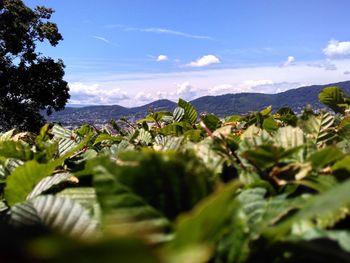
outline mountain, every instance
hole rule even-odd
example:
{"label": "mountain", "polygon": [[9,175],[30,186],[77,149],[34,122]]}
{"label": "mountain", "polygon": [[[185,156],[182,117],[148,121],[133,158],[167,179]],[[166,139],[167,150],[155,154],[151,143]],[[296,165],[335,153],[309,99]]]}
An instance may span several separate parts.
{"label": "mountain", "polygon": [[129,108],[123,107],[118,105],[98,106],[89,106],[78,108],[74,108],[68,107],[61,111],[55,112],[50,116],[46,116],[46,119],[50,122],[55,122],[60,123],[65,126],[77,126],[88,123],[91,124],[103,124],[108,122],[113,119],[117,120],[123,117],[125,117],[132,121],[143,118],[148,112],[150,108],[156,111],[172,111],[176,107],[176,103],[169,100],[158,100],[156,101],[139,107]]}
{"label": "mountain", "polygon": [[225,116],[237,114],[244,114],[250,111],[258,111],[270,105],[276,110],[285,106],[291,107],[294,111],[299,112],[308,104],[310,104],[315,108],[321,108],[325,106],[318,101],[318,94],[323,88],[331,86],[336,86],[344,90],[345,94],[350,94],[350,81],[334,83],[324,85],[316,85],[292,89],[281,93],[273,94],[250,93],[230,94],[215,96],[205,96],[191,101],[191,104],[200,112],[209,112],[221,116]]}
{"label": "mountain", "polygon": [[[230,94],[215,96],[206,96],[195,99],[190,103],[200,112],[206,112],[213,113],[222,117],[237,114],[244,114],[250,111],[258,111],[270,105],[276,110],[285,106],[291,107],[296,112],[301,112],[306,105],[311,104],[316,109],[324,107],[318,100],[318,94],[324,88],[330,86],[337,86],[342,89],[346,94],[350,94],[350,80],[345,82],[333,83],[325,85],[316,85],[298,88],[275,94],[248,93]],[[122,117],[126,117],[132,121],[142,118],[148,113],[149,109],[157,111],[171,111],[176,107],[176,103],[169,100],[158,100],[151,103],[138,107],[128,108],[117,105],[105,106],[90,106],[79,108],[72,108],[68,107],[62,111],[54,112],[51,116],[47,117],[48,121],[61,123],[66,126],[75,126],[87,123],[94,124],[101,124],[106,123],[112,119],[116,120]]]}

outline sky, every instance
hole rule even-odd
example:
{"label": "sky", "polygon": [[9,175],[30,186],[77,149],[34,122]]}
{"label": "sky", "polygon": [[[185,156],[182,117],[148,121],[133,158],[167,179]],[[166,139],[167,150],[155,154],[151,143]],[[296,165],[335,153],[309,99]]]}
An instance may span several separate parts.
{"label": "sky", "polygon": [[172,0],[23,0],[30,7],[41,5],[53,8],[55,12],[51,20],[56,23],[64,39],[58,46],[52,47],[45,42],[37,47],[44,55],[62,59],[66,65],[65,78],[69,83],[71,98],[69,104],[90,105],[117,104],[129,107],[141,105],[160,99],[168,99],[176,101],[180,98],[191,100],[202,96],[246,92],[275,93],[306,85],[323,84],[350,80],[350,0]]}

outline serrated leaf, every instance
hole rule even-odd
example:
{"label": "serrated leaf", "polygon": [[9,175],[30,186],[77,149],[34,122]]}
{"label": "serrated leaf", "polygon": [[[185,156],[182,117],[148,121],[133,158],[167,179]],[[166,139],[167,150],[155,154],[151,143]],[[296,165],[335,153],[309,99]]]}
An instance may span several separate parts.
{"label": "serrated leaf", "polygon": [[34,155],[34,154],[29,145],[21,141],[0,141],[0,156],[2,156],[8,158],[19,159],[25,161],[33,159]]}
{"label": "serrated leaf", "polygon": [[345,96],[342,90],[337,87],[327,87],[322,90],[319,95],[319,100],[326,105],[336,112],[338,113],[342,113],[344,114],[346,107],[347,109],[347,105],[345,102]]}
{"label": "serrated leaf", "polygon": [[12,206],[17,203],[24,201],[37,184],[44,178],[51,175],[59,164],[58,162],[52,162],[48,164],[40,164],[35,161],[30,161],[15,169],[12,173],[7,179],[4,194],[6,201],[10,206]]}
{"label": "serrated leaf", "polygon": [[170,135],[179,136],[183,134],[183,127],[180,126],[179,123],[171,123],[159,129],[158,130],[159,134],[168,135]]}
{"label": "serrated leaf", "polygon": [[280,224],[275,227],[270,229],[266,233],[268,237],[275,240],[283,237],[291,228],[295,224],[305,220],[321,220],[324,218],[329,218],[333,215],[337,215],[341,210],[350,205],[350,180],[347,181],[335,186],[327,191],[317,195],[310,197],[304,204],[301,210]]}
{"label": "serrated leaf", "polygon": [[196,123],[198,114],[194,107],[189,103],[182,99],[179,99],[178,104],[178,106],[184,109],[185,113],[184,117],[188,122],[192,124]]}
{"label": "serrated leaf", "polygon": [[154,148],[156,150],[168,151],[169,150],[179,150],[181,146],[183,141],[183,137],[165,136],[161,135],[157,135],[155,139],[155,143]]}
{"label": "serrated leaf", "polygon": [[265,119],[262,126],[263,128],[264,129],[269,132],[273,132],[277,130],[278,130],[279,127],[277,123],[274,119],[273,117],[270,117]]}
{"label": "serrated leaf", "polygon": [[331,140],[335,136],[333,130],[332,132],[332,128],[334,123],[334,116],[328,113],[322,113],[318,116],[310,116],[308,120],[302,124],[304,130],[308,135],[308,139],[318,146],[321,146]]}
{"label": "serrated leaf", "polygon": [[40,195],[51,188],[60,184],[66,181],[73,176],[69,173],[59,173],[52,176],[50,176],[43,178],[40,182],[36,184],[34,188],[29,194],[26,199],[28,200]]}
{"label": "serrated leaf", "polygon": [[61,156],[67,153],[76,147],[81,141],[80,137],[77,134],[70,130],[62,127],[58,125],[54,125],[52,129],[52,134],[53,132],[54,136],[53,140],[57,142],[58,142],[58,147],[59,155]]}
{"label": "serrated leaf", "polygon": [[95,235],[97,230],[97,225],[96,221],[92,220],[87,211],[78,203],[73,201],[72,199],[59,197],[51,195],[44,196],[40,196],[36,198],[17,205],[11,208],[11,221],[14,225],[21,226],[42,224],[51,229],[60,233],[79,238],[91,237],[94,233]]}
{"label": "serrated leaf", "polygon": [[263,232],[265,228],[271,225],[275,224],[285,215],[290,211],[303,206],[306,199],[298,197],[293,199],[287,199],[287,195],[283,194],[278,196],[270,197],[265,197],[267,191],[263,188],[252,188],[244,191],[238,196],[238,200],[241,202],[243,211],[245,213],[247,222],[250,229],[250,235],[255,237]]}
{"label": "serrated leaf", "polygon": [[14,134],[15,130],[16,129],[12,129],[4,133],[1,133],[0,136],[0,142],[5,141],[7,141],[11,139]]}
{"label": "serrated leaf", "polygon": [[179,122],[183,119],[185,115],[185,111],[184,108],[180,107],[177,107],[174,109],[173,116],[175,122]]}
{"label": "serrated leaf", "polygon": [[[237,207],[238,207],[238,203],[234,199],[235,192],[239,186],[239,182],[232,182],[219,191],[201,201],[193,210],[186,214],[181,215],[177,220],[175,228],[176,232],[174,240],[170,242],[165,252],[178,260],[184,252],[185,256],[188,249],[198,249],[202,250],[202,259],[197,258],[198,262],[207,262],[213,252],[210,248],[222,235],[225,231],[227,223]],[[189,258],[184,262],[192,262]],[[191,254],[186,256],[191,258]]]}
{"label": "serrated leaf", "polygon": [[157,210],[145,202],[143,198],[139,196],[130,189],[119,182],[108,169],[113,169],[113,166],[107,169],[100,165],[94,167],[95,172],[94,179],[94,185],[101,208],[103,212],[103,221],[106,228],[116,233],[128,231],[131,233],[146,233],[151,242],[162,242],[164,238],[167,238],[166,231],[167,233],[171,226],[169,221]]}
{"label": "serrated leaf", "polygon": [[109,134],[103,133],[104,134],[99,134],[96,138],[93,145],[95,146],[96,145],[104,141],[117,142],[121,142],[123,138],[122,136],[114,136]]}
{"label": "serrated leaf", "polygon": [[266,117],[267,116],[272,112],[272,106],[269,106],[264,109],[260,111],[260,113],[261,115]]}
{"label": "serrated leaf", "polygon": [[136,141],[138,141],[144,144],[145,145],[147,145],[151,143],[152,141],[152,135],[147,131],[143,129],[140,129],[139,132],[138,137],[137,135]]}
{"label": "serrated leaf", "polygon": [[336,161],[341,159],[345,155],[338,148],[334,147],[327,147],[325,148],[320,150],[316,152],[309,156],[308,161],[310,161],[311,162],[314,169],[320,169],[326,166],[327,165],[334,163]]}
{"label": "serrated leaf", "polygon": [[208,129],[212,132],[216,130],[216,129],[220,127],[221,121],[218,117],[212,114],[207,114],[202,116],[201,115],[201,120]]}
{"label": "serrated leaf", "polygon": [[77,202],[83,206],[87,210],[96,221],[100,222],[101,218],[101,215],[100,206],[97,200],[97,196],[95,188],[91,187],[73,187],[71,188],[67,188],[57,194],[58,197],[69,198]]}
{"label": "serrated leaf", "polygon": [[349,172],[350,174],[350,155],[348,155],[346,156],[342,159],[335,163],[332,167],[333,170],[345,170]]}
{"label": "serrated leaf", "polygon": [[296,128],[289,126],[285,127],[283,127],[278,130],[275,136],[276,144],[286,149],[293,148],[300,146],[302,146],[305,142],[304,135],[303,131],[299,128]]}

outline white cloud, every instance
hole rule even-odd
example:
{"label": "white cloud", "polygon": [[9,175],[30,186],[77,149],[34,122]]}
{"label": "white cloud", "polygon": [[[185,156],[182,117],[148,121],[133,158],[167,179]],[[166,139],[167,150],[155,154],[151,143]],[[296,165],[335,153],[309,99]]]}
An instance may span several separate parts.
{"label": "white cloud", "polygon": [[125,25],[115,24],[117,25],[107,25],[104,27],[109,28],[120,28],[125,31],[135,31],[151,33],[163,34],[174,35],[183,37],[188,38],[198,39],[209,40],[214,40],[212,37],[208,36],[199,35],[191,34],[179,31],[163,28],[156,28],[152,27],[148,28],[141,28],[133,27]]}
{"label": "white cloud", "polygon": [[159,62],[163,61],[167,61],[168,59],[169,58],[165,55],[160,55],[157,57],[157,61]]}
{"label": "white cloud", "polygon": [[220,95],[230,93],[232,93],[233,88],[234,89],[232,84],[218,84],[220,85],[216,85],[211,88],[208,89],[208,94],[211,95],[215,96],[216,95]]}
{"label": "white cloud", "polygon": [[99,36],[94,36],[92,37],[103,42],[108,43],[106,44],[111,44],[111,42],[107,39],[103,37]]}
{"label": "white cloud", "polygon": [[118,88],[108,90],[103,88],[98,84],[86,84],[79,82],[74,82],[69,85],[71,98],[69,103],[76,104],[86,104],[90,105],[95,104],[108,105],[113,104],[117,104],[123,101],[130,99],[127,93]]}
{"label": "white cloud", "polygon": [[135,97],[135,100],[139,102],[143,102],[146,103],[151,102],[157,99],[155,98],[157,97],[153,97],[151,93],[139,92],[138,92]]}
{"label": "white cloud", "polygon": [[208,94],[213,95],[220,95],[232,93],[245,93],[249,92],[260,93],[267,93],[272,94],[286,91],[287,90],[303,86],[303,84],[296,82],[274,82],[270,80],[247,80],[240,83],[236,83],[235,85],[231,84],[224,84],[216,85],[208,89]]}
{"label": "white cloud", "polygon": [[295,59],[295,57],[293,56],[288,56],[288,59],[287,57],[286,61],[283,62],[282,66],[286,67],[289,66],[294,65]]}
{"label": "white cloud", "polygon": [[191,100],[195,98],[196,94],[195,90],[191,84],[187,81],[177,85],[176,95],[176,99],[181,98],[187,100]]}
{"label": "white cloud", "polygon": [[337,66],[329,59],[325,59],[327,60],[324,62],[320,62],[308,64],[308,66],[313,67],[322,68],[328,71],[332,71],[337,70]]}
{"label": "white cloud", "polygon": [[188,82],[184,82],[179,84],[174,84],[176,85],[176,89],[165,91],[160,90],[154,93],[150,93],[150,92],[147,93],[143,91],[137,93],[134,98],[134,102],[135,102],[140,105],[141,104],[149,103],[158,100],[162,99],[166,99],[174,101],[176,101],[180,98],[184,99],[188,101],[192,100],[197,97],[196,96],[197,94],[195,88]]}
{"label": "white cloud", "polygon": [[254,89],[254,88],[262,85],[269,85],[274,83],[270,80],[266,80],[262,79],[263,80],[247,80],[234,84],[221,84],[213,86],[208,89],[208,93],[211,95],[219,95],[231,93],[237,93],[256,92],[260,92],[255,90]]}
{"label": "white cloud", "polygon": [[346,75],[350,75],[350,71],[344,71],[344,73],[342,74]]}
{"label": "white cloud", "polygon": [[266,93],[271,94],[283,92],[288,90],[293,89],[300,87],[305,86],[305,85],[299,82],[284,82],[272,83],[274,82],[271,83],[263,84],[255,86],[252,89],[252,91],[259,93]]}
{"label": "white cloud", "polygon": [[202,57],[195,61],[191,62],[185,66],[192,67],[201,67],[210,66],[208,65],[216,64],[220,63],[220,59],[213,55],[206,55]]}
{"label": "white cloud", "polygon": [[340,58],[345,58],[350,56],[350,41],[345,41],[341,42],[336,40],[330,40],[326,48],[323,49],[324,54],[329,57]]}

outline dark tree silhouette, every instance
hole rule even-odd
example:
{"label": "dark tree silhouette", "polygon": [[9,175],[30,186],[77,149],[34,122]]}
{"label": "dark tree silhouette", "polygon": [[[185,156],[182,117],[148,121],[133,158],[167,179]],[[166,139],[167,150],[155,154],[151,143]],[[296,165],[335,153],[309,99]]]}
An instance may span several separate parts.
{"label": "dark tree silhouette", "polygon": [[67,82],[63,80],[64,74],[64,65],[62,60],[55,61],[53,58],[47,57],[36,51],[36,46],[38,42],[42,42],[46,40],[53,46],[57,45],[59,41],[63,39],[58,30],[57,25],[49,21],[54,11],[50,8],[39,6],[34,9],[29,8],[20,0],[0,0],[0,130],[6,130],[12,128],[17,128],[21,130],[26,130],[35,131],[42,125],[44,120],[39,112],[46,112],[46,114],[51,114],[53,110],[59,110],[63,109],[69,97],[69,90]]}

